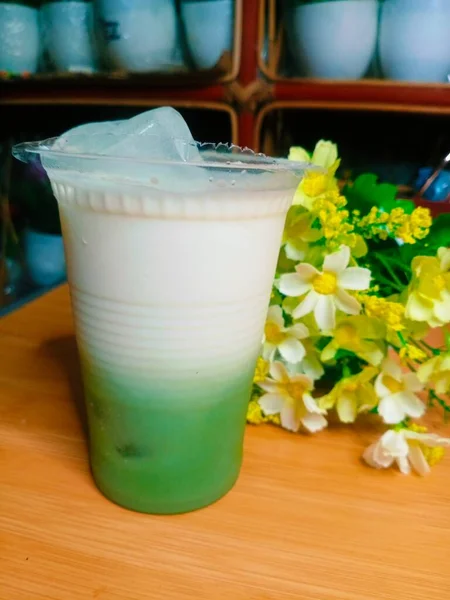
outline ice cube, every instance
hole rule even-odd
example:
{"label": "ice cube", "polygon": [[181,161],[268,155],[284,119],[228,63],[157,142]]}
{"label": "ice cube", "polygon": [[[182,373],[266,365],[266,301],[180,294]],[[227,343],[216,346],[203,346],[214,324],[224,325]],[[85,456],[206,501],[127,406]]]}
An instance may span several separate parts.
{"label": "ice cube", "polygon": [[199,150],[185,121],[179,112],[170,107],[163,107],[144,112],[127,120],[90,123],[73,128],[64,134],[58,139],[56,147],[66,152],[85,153],[130,158],[186,161],[200,160]]}
{"label": "ice cube", "polygon": [[[197,147],[190,131],[184,119],[179,112],[170,107],[162,107],[141,114],[126,121],[122,121],[117,133],[120,138],[117,143],[109,148],[108,155],[147,158],[170,160],[197,161],[201,158]],[[157,143],[151,141],[158,139]]]}
{"label": "ice cube", "polygon": [[[145,112],[127,120],[92,123],[79,126],[63,134],[55,144],[55,148],[74,156],[57,159],[43,156],[43,165],[47,170],[63,169],[91,175],[111,181],[121,179],[131,180],[139,183],[152,184],[161,189],[173,191],[180,191],[188,185],[191,190],[193,185],[197,191],[207,186],[208,172],[197,164],[202,162],[199,150],[185,121],[178,111],[170,107],[162,107]],[[95,155],[98,159],[82,159],[83,154]],[[101,157],[114,157],[122,160],[112,161]],[[197,163],[186,167],[179,163]]]}
{"label": "ice cube", "polygon": [[70,130],[58,138],[53,149],[61,150],[68,153],[75,153],[98,154],[107,152],[108,148],[116,142],[117,131],[123,122],[121,119],[116,121],[98,122],[90,123],[78,126]]}

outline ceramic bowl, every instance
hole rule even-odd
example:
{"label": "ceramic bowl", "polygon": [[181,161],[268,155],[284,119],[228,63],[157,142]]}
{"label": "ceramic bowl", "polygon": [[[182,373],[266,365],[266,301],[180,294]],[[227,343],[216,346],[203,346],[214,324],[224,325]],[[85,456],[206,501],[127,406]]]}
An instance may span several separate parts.
{"label": "ceramic bowl", "polygon": [[111,68],[133,72],[144,72],[169,70],[175,65],[179,65],[178,24],[175,0],[95,0],[95,19],[103,54]]}
{"label": "ceramic bowl", "polygon": [[195,66],[199,69],[209,69],[215,66],[225,51],[231,51],[233,38],[234,8],[234,0],[181,0],[181,13],[185,30],[187,44]]}
{"label": "ceramic bowl", "polygon": [[369,67],[375,52],[376,46],[378,18],[378,0],[338,0],[306,2],[299,0],[286,0],[284,15],[288,46],[300,75],[311,77],[338,79],[358,79],[364,76]]}
{"label": "ceramic bowl", "polygon": [[398,80],[429,82],[446,82],[450,73],[450,2],[446,0],[385,0],[382,9],[379,40],[379,54],[381,66],[384,74],[387,78]]}
{"label": "ceramic bowl", "polygon": [[93,8],[90,2],[77,1],[46,2],[41,8],[41,29],[43,36],[45,50],[54,68],[59,71],[82,72],[92,72],[96,70],[96,64],[93,46]]}
{"label": "ceramic bowl", "polygon": [[0,71],[6,71],[12,73],[22,73],[26,72],[33,73],[37,70],[39,59],[39,33],[38,10],[25,5],[6,2],[0,2]]}

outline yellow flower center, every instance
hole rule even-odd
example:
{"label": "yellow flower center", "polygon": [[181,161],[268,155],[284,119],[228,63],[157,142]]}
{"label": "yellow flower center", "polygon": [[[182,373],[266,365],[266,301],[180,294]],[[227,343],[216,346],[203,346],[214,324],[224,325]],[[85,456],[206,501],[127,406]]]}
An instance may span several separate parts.
{"label": "yellow flower center", "polygon": [[306,389],[305,385],[299,382],[291,382],[286,385],[286,390],[289,396],[295,400],[297,401],[301,401],[306,391]]}
{"label": "yellow flower center", "polygon": [[276,323],[268,321],[265,326],[265,335],[267,342],[276,345],[280,344],[286,337],[286,334],[281,331],[279,326]]}
{"label": "yellow flower center", "polygon": [[335,339],[340,347],[352,345],[353,346],[359,344],[360,340],[359,335],[357,331],[353,326],[346,324],[338,327],[335,334]]}
{"label": "yellow flower center", "polygon": [[313,287],[316,292],[323,295],[327,295],[334,294],[337,289],[337,278],[335,274],[331,272],[325,272],[316,276],[315,276],[312,282]]}
{"label": "yellow flower center", "polygon": [[403,383],[388,375],[383,376],[383,384],[390,390],[392,394],[394,394],[398,392],[403,391],[404,387]]}
{"label": "yellow flower center", "polygon": [[318,196],[326,191],[327,185],[327,175],[314,171],[309,171],[305,176],[302,183],[302,188],[304,193],[308,196],[312,198]]}

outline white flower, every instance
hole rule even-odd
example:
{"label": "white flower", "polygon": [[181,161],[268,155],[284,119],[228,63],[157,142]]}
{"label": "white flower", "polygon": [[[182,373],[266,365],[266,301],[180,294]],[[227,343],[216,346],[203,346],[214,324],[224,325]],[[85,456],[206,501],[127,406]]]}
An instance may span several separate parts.
{"label": "white flower", "polygon": [[386,424],[396,424],[402,422],[406,417],[419,418],[425,413],[425,405],[416,394],[423,389],[423,385],[414,373],[404,373],[399,365],[390,359],[386,359],[381,366],[381,371],[375,382],[375,391],[377,395],[381,400],[378,407],[378,412]]}
{"label": "white flower", "polygon": [[265,326],[263,344],[263,358],[267,360],[272,360],[277,349],[284,360],[290,363],[299,363],[304,357],[306,352],[304,346],[299,340],[309,337],[309,329],[304,325],[299,323],[289,327],[285,327],[283,312],[280,306],[271,306],[269,309]]}
{"label": "white flower", "polygon": [[409,474],[411,471],[411,467],[420,475],[427,475],[430,471],[430,466],[426,456],[428,448],[441,448],[450,446],[450,439],[442,438],[435,434],[421,433],[407,429],[402,429],[398,431],[392,430],[385,432],[379,440],[367,448],[363,455],[363,459],[371,466],[379,469],[391,467],[395,462],[403,474]]}
{"label": "white flower", "polygon": [[304,375],[298,375],[290,376],[283,364],[276,361],[271,364],[270,373],[272,379],[267,379],[263,382],[258,384],[266,393],[260,397],[259,404],[263,411],[267,415],[279,414],[282,427],[296,433],[302,424],[309,432],[317,432],[328,426],[324,415],[326,411],[318,407],[316,402],[310,394],[313,387],[312,381]]}
{"label": "white flower", "polygon": [[313,312],[318,326],[322,330],[332,330],[336,323],[336,308],[346,314],[355,315],[360,313],[362,307],[357,300],[344,290],[356,290],[360,291],[369,289],[371,274],[369,269],[357,267],[348,267],[350,259],[350,250],[348,246],[341,246],[340,250],[325,257],[322,273],[310,264],[304,263],[297,265],[296,272],[282,275],[279,282],[279,289],[283,295],[297,297],[306,295],[292,313],[295,320]]}

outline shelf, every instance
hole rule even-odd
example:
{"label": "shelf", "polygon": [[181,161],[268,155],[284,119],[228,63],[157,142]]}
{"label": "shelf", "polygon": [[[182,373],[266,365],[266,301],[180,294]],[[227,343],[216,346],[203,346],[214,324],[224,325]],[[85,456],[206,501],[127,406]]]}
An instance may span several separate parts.
{"label": "shelf", "polygon": [[115,76],[109,75],[53,77],[48,75],[38,75],[25,78],[4,79],[0,81],[0,104],[24,104],[28,105],[41,104],[127,105],[137,105],[150,106],[163,100],[180,100],[187,104],[191,102],[219,102],[225,100],[226,88],[221,84],[209,85],[207,79],[194,78],[197,83],[203,85],[194,86],[192,76],[184,77],[180,74],[177,86],[173,85],[173,79],[169,76],[162,76],[150,78],[145,76]]}
{"label": "shelf", "polygon": [[425,84],[398,82],[379,80],[342,81],[307,79],[301,80],[297,79],[290,81],[286,80],[273,84],[273,96],[278,107],[283,108],[295,107],[302,108],[318,108],[362,110],[376,111],[439,114],[450,114],[450,84]]}

